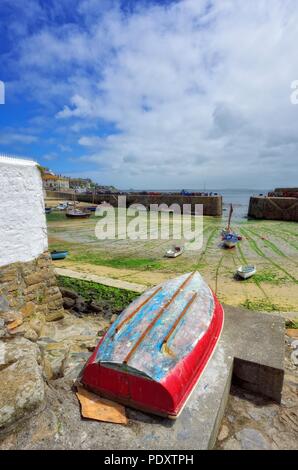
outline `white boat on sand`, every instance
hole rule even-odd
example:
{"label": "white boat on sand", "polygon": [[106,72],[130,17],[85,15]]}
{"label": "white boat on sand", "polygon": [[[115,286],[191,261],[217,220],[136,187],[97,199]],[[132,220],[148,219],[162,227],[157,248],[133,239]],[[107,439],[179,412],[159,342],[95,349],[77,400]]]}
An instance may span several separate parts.
{"label": "white boat on sand", "polygon": [[256,272],[256,266],[252,265],[246,265],[244,266],[240,266],[237,270],[237,272],[238,276],[244,279],[247,279],[254,275]]}
{"label": "white boat on sand", "polygon": [[183,247],[175,246],[167,250],[165,256],[171,258],[175,258],[182,254],[184,250],[184,248]]}

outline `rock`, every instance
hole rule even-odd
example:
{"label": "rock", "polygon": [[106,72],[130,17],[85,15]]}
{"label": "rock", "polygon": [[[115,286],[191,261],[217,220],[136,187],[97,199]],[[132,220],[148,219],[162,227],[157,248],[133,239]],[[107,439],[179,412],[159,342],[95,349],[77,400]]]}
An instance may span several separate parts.
{"label": "rock", "polygon": [[54,380],[58,378],[62,377],[62,365],[64,360],[67,353],[65,349],[64,345],[59,343],[56,349],[45,350],[42,363],[46,377],[49,379]]}
{"label": "rock", "polygon": [[45,323],[45,319],[44,315],[36,315],[34,318],[30,319],[29,324],[31,328],[35,331],[39,338],[43,327]]}
{"label": "rock", "polygon": [[69,289],[62,287],[61,286],[60,291],[63,297],[66,297],[71,298],[75,300],[80,296],[75,292],[70,289]]}
{"label": "rock", "polygon": [[19,320],[17,319],[23,320],[23,318],[22,313],[11,310],[8,311],[0,313],[0,318],[4,320],[5,324],[7,324],[16,320]]}
{"label": "rock", "polygon": [[46,321],[49,322],[55,321],[60,319],[64,318],[64,311],[62,310],[56,310],[58,311],[53,311],[47,314],[46,317]]}
{"label": "rock", "polygon": [[80,313],[84,313],[88,310],[88,306],[86,301],[80,297],[78,299],[77,297],[75,304],[73,308],[78,312]]}
{"label": "rock", "polygon": [[75,379],[78,377],[82,369],[86,363],[90,356],[90,352],[69,352],[63,362],[61,371],[63,376],[68,378]]}
{"label": "rock", "polygon": [[226,441],[225,442],[223,445],[223,449],[228,450],[241,450],[241,446],[239,442],[233,437],[232,437]]}
{"label": "rock", "polygon": [[27,356],[8,366],[0,371],[0,430],[13,424],[22,418],[26,418],[34,410],[40,406],[44,399],[44,384],[40,368],[37,362],[31,356]]}
{"label": "rock", "polygon": [[[5,296],[1,295],[0,298],[0,312],[5,312],[9,310],[9,304]],[[1,282],[3,282],[2,280],[1,278]]]}
{"label": "rock", "polygon": [[29,357],[32,361],[40,361],[40,351],[37,345],[33,343],[27,339],[21,337],[17,337],[9,340],[0,342],[0,365],[6,365],[14,363],[23,358]]}
{"label": "rock", "polygon": [[25,281],[27,286],[35,285],[40,283],[43,281],[43,277],[40,272],[36,272],[25,276]]}
{"label": "rock", "polygon": [[39,336],[38,335],[35,330],[28,326],[24,335],[24,339],[25,338],[31,341],[35,342],[37,341]]}
{"label": "rock", "polygon": [[298,366],[298,349],[296,349],[292,352],[291,357],[291,359],[292,363],[296,366]]}
{"label": "rock", "polygon": [[19,318],[12,321],[7,324],[7,329],[12,333],[14,333],[17,328],[18,327],[23,323],[23,319],[21,318]]}
{"label": "rock", "polygon": [[101,305],[100,305],[94,301],[93,300],[89,303],[89,307],[88,305],[90,311],[97,313],[101,313],[103,309]]}
{"label": "rock", "polygon": [[221,441],[227,438],[229,434],[229,430],[228,426],[224,425],[222,425],[222,426],[219,433],[218,438],[219,441]]}
{"label": "rock", "polygon": [[63,306],[65,309],[69,309],[73,307],[75,304],[75,300],[73,298],[67,297],[63,297]]}
{"label": "rock", "polygon": [[248,450],[266,450],[271,449],[271,447],[269,443],[260,432],[252,428],[245,428],[240,431],[236,433],[236,438],[240,441],[241,445],[241,449]]}
{"label": "rock", "polygon": [[27,304],[20,309],[20,311],[24,317],[29,317],[33,315],[35,313],[36,309],[36,305],[32,302],[28,302]]}

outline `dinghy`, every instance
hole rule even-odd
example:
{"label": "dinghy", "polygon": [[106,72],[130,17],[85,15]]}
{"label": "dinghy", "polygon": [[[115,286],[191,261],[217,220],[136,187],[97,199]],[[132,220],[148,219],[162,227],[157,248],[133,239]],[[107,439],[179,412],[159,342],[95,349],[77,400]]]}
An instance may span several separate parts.
{"label": "dinghy", "polygon": [[231,203],[229,212],[228,221],[226,228],[222,229],[221,234],[224,245],[230,248],[234,247],[238,241],[242,240],[242,237],[235,232],[231,227],[231,221],[233,210],[233,206]]}
{"label": "dinghy", "polygon": [[75,209],[71,209],[67,210],[66,214],[66,217],[71,218],[88,218],[91,216],[91,212],[89,212],[74,208]]}
{"label": "dinghy", "polygon": [[235,247],[239,240],[238,237],[238,235],[234,233],[229,233],[224,236],[223,237],[223,241],[224,245],[228,248],[232,248]]}
{"label": "dinghy", "polygon": [[68,255],[68,251],[64,250],[65,251],[60,251],[54,250],[52,251],[51,252],[51,256],[52,260],[59,260],[63,259]]}
{"label": "dinghy", "polygon": [[175,246],[172,248],[167,250],[165,256],[171,258],[175,258],[182,254],[184,250],[184,248],[183,247]]}
{"label": "dinghy", "polygon": [[215,296],[198,272],[192,272],[168,281],[148,290],[126,308],[109,329],[96,348],[83,370],[81,381],[85,387],[102,396],[135,408],[155,414],[172,418],[176,418],[182,410],[187,400],[194,389],[211,357],[222,330],[224,315],[223,309]]}
{"label": "dinghy", "polygon": [[254,275],[256,272],[256,266],[252,265],[246,265],[244,266],[240,266],[237,270],[237,272],[238,276],[244,279],[247,279]]}

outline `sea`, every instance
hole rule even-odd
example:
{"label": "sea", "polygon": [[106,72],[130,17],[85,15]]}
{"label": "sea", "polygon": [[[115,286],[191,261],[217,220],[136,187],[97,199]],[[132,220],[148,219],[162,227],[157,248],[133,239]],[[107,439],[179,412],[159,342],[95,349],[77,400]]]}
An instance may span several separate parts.
{"label": "sea", "polygon": [[[202,189],[191,189],[183,188],[189,192],[197,192],[216,193],[223,196],[223,217],[228,213],[230,204],[233,204],[233,218],[245,218],[247,217],[249,202],[251,196],[265,195],[272,189],[208,189],[210,188]],[[173,189],[169,190],[159,189],[145,189],[136,190],[130,189],[127,191],[133,191],[140,192],[138,191],[171,192],[180,192],[182,189]]]}

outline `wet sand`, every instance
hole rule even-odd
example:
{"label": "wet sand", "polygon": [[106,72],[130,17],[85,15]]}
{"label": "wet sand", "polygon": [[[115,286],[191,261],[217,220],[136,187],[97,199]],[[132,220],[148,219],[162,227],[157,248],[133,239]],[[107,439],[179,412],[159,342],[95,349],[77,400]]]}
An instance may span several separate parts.
{"label": "wet sand", "polygon": [[[65,267],[79,271],[87,272],[151,286],[179,274],[197,269],[216,293],[220,300],[228,304],[245,306],[254,310],[293,312],[298,312],[298,224],[293,222],[263,221],[240,219],[234,221],[233,227],[243,238],[234,249],[226,250],[221,245],[220,231],[226,224],[226,214],[221,218],[203,217],[203,244],[201,249],[186,251],[177,259],[168,259],[164,257],[166,249],[176,243],[172,240],[134,240],[117,238],[113,240],[98,240],[95,235],[95,227],[98,220],[94,215],[88,220],[69,220],[62,214],[48,216],[50,249],[66,248],[71,253],[67,259],[54,263],[59,267]],[[257,275],[249,280],[241,281],[235,279],[234,274],[238,266],[249,263],[257,265]],[[140,229],[143,236],[150,233],[150,228]],[[179,221],[173,220],[171,226],[176,225]],[[177,244],[184,244],[185,240],[179,240]]]}

